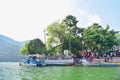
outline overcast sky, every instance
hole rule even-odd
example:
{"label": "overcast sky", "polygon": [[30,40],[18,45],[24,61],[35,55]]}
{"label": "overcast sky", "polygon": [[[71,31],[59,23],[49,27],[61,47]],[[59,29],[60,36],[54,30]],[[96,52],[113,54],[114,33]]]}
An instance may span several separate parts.
{"label": "overcast sky", "polygon": [[101,24],[99,25],[105,26],[107,23],[111,28],[112,29],[119,30],[120,32],[120,4],[119,6],[120,0],[0,0],[0,34],[7,36],[15,40],[20,41],[30,40],[35,38],[39,38],[44,41],[44,34],[43,32],[46,27],[50,24],[55,21],[62,20],[66,16],[70,14],[71,14],[76,17],[79,21],[78,26],[82,27],[86,27],[91,25],[95,22]]}

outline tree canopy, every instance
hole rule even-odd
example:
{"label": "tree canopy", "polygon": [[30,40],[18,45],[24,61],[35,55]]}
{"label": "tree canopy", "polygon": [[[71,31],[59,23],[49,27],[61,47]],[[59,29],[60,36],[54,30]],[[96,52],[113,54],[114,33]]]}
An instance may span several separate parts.
{"label": "tree canopy", "polygon": [[81,39],[82,40],[80,36],[77,34],[83,34],[81,33],[85,30],[83,28],[79,28],[76,26],[78,21],[75,19],[77,18],[71,15],[68,15],[61,23],[59,22],[54,22],[48,26],[47,31],[48,35],[49,33],[47,41],[47,47],[52,50],[54,49],[55,53],[56,51],[59,52],[63,53],[64,50],[70,50],[70,52],[75,53],[80,52],[78,51],[82,49],[82,43]]}
{"label": "tree canopy", "polygon": [[29,54],[39,54],[46,53],[46,48],[43,42],[39,39],[33,39],[32,41],[31,39],[29,43],[25,43],[25,45],[21,48],[20,53],[24,55],[24,54],[28,55]]}
{"label": "tree canopy", "polygon": [[34,39],[30,41],[31,42],[25,44],[20,50],[21,54],[38,54],[47,53],[49,54],[54,53],[52,54],[59,52],[59,53],[63,53],[64,50],[69,50],[69,52],[75,54],[82,50],[89,50],[101,53],[103,53],[109,50],[111,50],[115,47],[120,45],[120,33],[117,32],[119,31],[111,30],[109,25],[108,25],[105,27],[102,26],[96,23],[95,23],[87,28],[82,28],[79,26],[77,26],[78,21],[75,16],[69,15],[68,15],[60,22],[54,22],[49,25],[48,24],[47,31],[47,43],[45,47],[45,44],[39,39]]}
{"label": "tree canopy", "polygon": [[69,15],[64,19],[63,19],[62,23],[55,22],[48,26],[47,33],[48,31],[49,37],[47,41],[48,41],[47,43],[49,47],[50,48],[52,49],[54,47],[55,52],[59,51],[63,52],[62,51],[67,49],[68,50],[70,49],[72,53],[78,53],[78,51],[83,50],[88,50],[95,51],[101,53],[103,53],[109,50],[112,50],[114,47],[115,46],[119,45],[118,40],[119,42],[119,39],[116,34],[118,34],[118,32],[113,30],[110,30],[110,26],[108,24],[106,27],[102,27],[102,26],[96,23],[95,23],[89,27],[87,28],[81,28],[76,26],[78,21],[76,19],[74,16]]}
{"label": "tree canopy", "polygon": [[29,42],[26,42],[23,46],[22,48],[21,46],[20,53],[20,54],[24,55],[28,55],[29,53],[28,52],[28,48]]}
{"label": "tree canopy", "polygon": [[117,32],[113,30],[110,30],[110,27],[107,25],[105,29],[100,25],[95,23],[95,24],[92,25],[86,29],[85,30],[83,34],[84,40],[84,45],[86,48],[87,49],[91,49],[89,50],[101,52],[110,50],[111,49],[116,45],[117,45],[116,38],[117,40],[116,35]]}

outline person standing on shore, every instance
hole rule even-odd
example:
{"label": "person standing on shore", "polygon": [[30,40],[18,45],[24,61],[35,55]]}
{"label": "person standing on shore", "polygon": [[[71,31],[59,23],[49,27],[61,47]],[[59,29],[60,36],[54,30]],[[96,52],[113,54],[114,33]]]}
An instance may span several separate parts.
{"label": "person standing on shore", "polygon": [[113,61],[112,56],[113,58],[113,53],[111,51],[110,53],[110,61],[112,62]]}

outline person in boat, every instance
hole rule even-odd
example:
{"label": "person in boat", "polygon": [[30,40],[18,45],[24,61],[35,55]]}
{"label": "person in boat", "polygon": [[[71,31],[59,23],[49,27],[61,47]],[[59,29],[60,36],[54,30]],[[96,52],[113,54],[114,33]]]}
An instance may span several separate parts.
{"label": "person in boat", "polygon": [[91,54],[91,52],[87,52],[86,55],[86,59],[88,62],[88,59]]}
{"label": "person in boat", "polygon": [[98,59],[99,59],[99,54],[97,53],[95,53],[94,57]]}
{"label": "person in boat", "polygon": [[110,60],[110,51],[108,51],[107,53],[106,51],[107,58],[107,62],[111,61]]}
{"label": "person in boat", "polygon": [[83,57],[82,54],[80,54],[80,53],[76,55],[77,60],[77,64],[81,64],[82,62]]}
{"label": "person in boat", "polygon": [[103,56],[104,58],[104,62],[107,62],[107,54],[104,54]]}
{"label": "person in boat", "polygon": [[82,63],[80,64],[84,65],[88,64],[88,63],[85,57],[83,55]]}
{"label": "person in boat", "polygon": [[87,60],[89,63],[92,63],[94,58],[93,54],[90,52]]}
{"label": "person in boat", "polygon": [[109,54],[104,54],[104,60],[105,62],[109,62],[110,56]]}
{"label": "person in boat", "polygon": [[33,57],[29,56],[25,59],[24,63],[29,64],[31,62],[31,58]]}
{"label": "person in boat", "polygon": [[77,57],[74,53],[72,56],[72,57],[74,61],[75,66],[77,63]]}
{"label": "person in boat", "polygon": [[36,59],[37,57],[36,56],[32,56],[32,60],[31,61],[32,63],[36,63]]}

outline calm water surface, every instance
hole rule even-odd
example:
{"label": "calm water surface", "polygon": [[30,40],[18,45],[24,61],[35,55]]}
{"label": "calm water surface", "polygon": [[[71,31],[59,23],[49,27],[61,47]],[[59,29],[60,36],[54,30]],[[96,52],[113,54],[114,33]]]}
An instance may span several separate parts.
{"label": "calm water surface", "polygon": [[120,80],[120,67],[107,67],[109,68],[105,67],[76,67],[72,66],[68,67],[54,67],[56,66],[52,67],[31,67],[19,66],[18,63],[7,63],[9,62],[3,63],[4,62],[0,63],[0,80]]}

